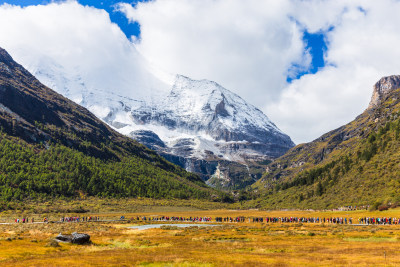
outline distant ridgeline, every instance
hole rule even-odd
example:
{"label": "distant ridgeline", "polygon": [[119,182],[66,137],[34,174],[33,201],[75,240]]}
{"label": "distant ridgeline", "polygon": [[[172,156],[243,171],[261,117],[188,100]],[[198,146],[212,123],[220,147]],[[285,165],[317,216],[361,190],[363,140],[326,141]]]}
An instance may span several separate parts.
{"label": "distant ridgeline", "polygon": [[373,94],[369,107],[353,121],[346,125],[325,134],[312,142],[298,145],[269,165],[263,178],[253,186],[252,190],[256,190],[260,196],[254,205],[273,208],[333,208],[345,205],[378,205],[382,203],[393,203],[400,202],[400,81],[400,76],[390,76],[381,79],[374,87]]}
{"label": "distant ridgeline", "polygon": [[0,199],[4,201],[32,198],[63,197],[73,197],[83,194],[102,197],[133,197],[170,198],[192,198],[220,200],[230,200],[229,196],[206,186],[198,176],[187,172],[163,159],[155,153],[129,138],[117,133],[84,108],[63,97],[40,83],[37,79],[11,58],[6,51],[0,48]]}

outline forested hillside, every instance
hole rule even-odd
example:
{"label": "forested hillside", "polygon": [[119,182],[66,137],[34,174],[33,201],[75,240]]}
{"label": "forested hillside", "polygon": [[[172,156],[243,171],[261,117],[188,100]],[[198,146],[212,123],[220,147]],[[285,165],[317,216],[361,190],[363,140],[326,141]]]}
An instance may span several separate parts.
{"label": "forested hillside", "polygon": [[[375,85],[375,92],[370,107],[353,121],[348,124],[330,132],[310,143],[298,145],[283,156],[269,165],[264,176],[253,188],[259,196],[258,200],[253,204],[257,206],[280,208],[334,208],[346,205],[375,205],[400,203],[400,91],[398,83],[399,76],[390,76],[383,79]],[[382,84],[382,80],[388,81],[381,88],[392,88],[379,95],[379,100],[374,99],[379,86]]]}
{"label": "forested hillside", "polygon": [[105,197],[132,197],[173,198],[207,198],[216,200],[229,199],[228,196],[207,187],[200,178],[168,162],[139,143],[114,131],[84,108],[63,97],[43,85],[20,65],[14,62],[5,50],[0,49],[0,196],[3,200],[46,197],[74,197],[82,195]]}
{"label": "forested hillside", "polygon": [[2,133],[0,137],[0,184],[2,200],[33,198],[50,196],[55,197],[72,197],[82,194],[103,197],[135,197],[139,196],[157,198],[206,198],[210,196],[210,192],[200,181],[196,181],[191,175],[182,171],[175,173],[167,171],[155,166],[157,162],[153,164],[149,161],[136,156],[124,157],[120,160],[103,160],[83,153],[59,144],[53,144],[46,149],[42,146],[34,146]]}

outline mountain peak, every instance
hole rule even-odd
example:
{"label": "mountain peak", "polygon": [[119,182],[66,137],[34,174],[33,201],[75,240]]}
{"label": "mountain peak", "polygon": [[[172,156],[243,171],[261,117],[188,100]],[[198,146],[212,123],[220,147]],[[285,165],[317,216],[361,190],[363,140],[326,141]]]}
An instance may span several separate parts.
{"label": "mountain peak", "polygon": [[137,197],[164,197],[173,196],[179,198],[178,192],[185,192],[185,198],[204,198],[210,196],[209,190],[199,177],[186,172],[163,159],[155,153],[129,138],[116,132],[86,109],[60,95],[44,85],[20,65],[4,50],[0,48],[0,147],[2,162],[12,162],[12,166],[5,164],[0,165],[1,190],[6,190],[9,199],[38,199],[44,197],[74,197],[80,192],[86,195],[102,197],[106,196]]}
{"label": "mountain peak", "polygon": [[12,68],[13,70],[16,64],[12,58],[8,53],[8,52],[0,47],[0,72],[4,74],[8,74],[11,75],[12,73]]}
{"label": "mountain peak", "polygon": [[11,57],[7,52],[7,51],[0,47],[0,62],[7,62],[13,59]]}
{"label": "mountain peak", "polygon": [[[24,65],[29,66],[31,72],[44,84],[87,108],[100,118],[117,129],[121,133],[138,140],[159,153],[169,160],[188,170],[207,175],[207,179],[214,174],[218,162],[222,161],[240,165],[246,176],[250,175],[248,163],[267,160],[278,157],[295,145],[288,136],[283,133],[262,111],[216,82],[207,79],[197,80],[181,75],[176,75],[174,80],[165,83],[158,78],[158,73],[153,74],[151,68],[138,71],[135,64],[102,65],[95,69],[87,69],[85,63],[72,66],[41,54],[39,57],[28,58]],[[0,72],[12,79],[18,78],[23,72],[23,67],[11,61],[0,66]],[[42,112],[31,120],[41,122],[43,115],[47,122],[49,113]],[[31,94],[36,95],[41,92],[39,82],[32,76],[29,82],[37,82],[37,89]],[[17,105],[21,100],[16,96],[14,108],[32,107],[28,105]],[[29,108],[24,113],[30,118],[37,114],[28,114]],[[58,125],[62,125],[66,118],[62,117]],[[12,71],[7,76],[7,67]],[[102,72],[107,69],[107,76]],[[6,52],[2,57],[7,58]],[[0,101],[2,96],[0,87]],[[254,163],[257,169],[259,164]]]}
{"label": "mountain peak", "polygon": [[381,102],[382,97],[383,97],[395,89],[400,88],[400,75],[392,75],[390,76],[384,77],[382,78],[374,85],[373,90],[373,94],[369,105],[368,108],[369,109],[373,108],[380,104]]}

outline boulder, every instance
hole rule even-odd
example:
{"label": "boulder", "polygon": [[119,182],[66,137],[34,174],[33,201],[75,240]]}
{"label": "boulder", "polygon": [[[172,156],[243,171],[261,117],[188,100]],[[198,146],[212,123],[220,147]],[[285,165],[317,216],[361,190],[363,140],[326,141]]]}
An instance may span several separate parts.
{"label": "boulder", "polygon": [[90,235],[82,233],[73,233],[70,235],[64,235],[60,233],[56,238],[57,241],[66,242],[77,244],[85,244],[90,243]]}

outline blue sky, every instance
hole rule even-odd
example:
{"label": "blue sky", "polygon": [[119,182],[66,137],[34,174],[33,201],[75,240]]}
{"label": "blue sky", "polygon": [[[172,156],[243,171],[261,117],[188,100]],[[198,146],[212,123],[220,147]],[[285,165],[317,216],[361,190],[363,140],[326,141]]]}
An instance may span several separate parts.
{"label": "blue sky", "polygon": [[[97,8],[106,10],[110,15],[111,21],[119,25],[119,26],[124,33],[129,38],[133,35],[139,38],[140,34],[140,27],[138,23],[129,23],[129,22],[125,15],[120,12],[115,12],[114,8],[115,4],[122,2],[124,1],[119,0],[98,1],[88,0],[79,0],[78,2],[84,5],[88,5]],[[130,1],[126,1],[134,5],[138,2],[144,2],[147,0],[132,0]]]}
{"label": "blue sky", "polygon": [[[298,71],[292,76],[288,76],[286,80],[290,83],[294,80],[299,78],[306,74],[315,74],[320,69],[325,66],[324,57],[324,53],[327,49],[325,34],[324,32],[311,33],[304,29],[303,41],[312,58],[310,68],[308,69],[302,69],[295,65],[292,66]],[[105,0],[101,1],[91,0],[77,0],[80,4],[94,7],[99,9],[103,9],[109,13],[111,21],[117,24],[127,37],[128,39],[132,36],[140,37],[140,26],[137,22],[131,23],[124,14],[115,10],[115,5],[122,2],[129,3],[133,5],[139,2],[145,2],[150,0],[132,0],[128,1],[116,0]],[[16,5],[24,6],[44,4],[47,4],[53,1],[47,0],[0,0],[0,4],[6,3]]]}
{"label": "blue sky", "polygon": [[326,40],[326,36],[324,32],[309,33],[306,29],[303,34],[303,41],[307,50],[308,50],[312,58],[310,67],[308,69],[299,71],[294,77],[287,76],[287,81],[290,82],[295,79],[299,79],[302,76],[306,74],[313,74],[317,73],[319,69],[325,67],[324,56],[325,51],[326,53],[327,47]]}
{"label": "blue sky", "polygon": [[[96,79],[97,71],[106,69],[119,75],[121,66],[142,60],[151,66],[151,72],[164,81],[176,74],[181,74],[194,79],[208,79],[218,83],[260,109],[284,132],[289,134],[296,143],[309,141],[352,120],[367,107],[371,97],[372,87],[381,77],[400,73],[399,51],[396,46],[400,41],[400,34],[397,27],[400,23],[400,1],[386,0],[323,1],[317,0],[298,1],[288,0],[271,1],[215,0],[156,0],[133,9],[132,5],[145,0],[111,0],[107,1],[77,0],[80,5],[70,1],[57,5],[45,5],[23,10],[16,8],[0,8],[0,46],[11,52],[25,65],[41,61],[42,54],[50,56],[62,66],[82,67]],[[5,3],[22,6],[48,4],[57,0],[0,0],[0,4]],[[86,5],[105,10],[113,23],[117,24],[128,39],[124,39],[106,17],[95,10],[81,6]],[[146,70],[150,66],[138,65],[126,75]],[[97,61],[99,55],[106,53],[108,57]],[[119,11],[115,11],[115,4],[119,4]],[[64,57],[66,50],[72,55]],[[131,58],[135,52],[138,58]],[[46,27],[48,22],[54,27]]]}
{"label": "blue sky", "polygon": [[[125,15],[120,12],[115,12],[114,9],[115,4],[125,1],[117,0],[78,0],[79,3],[97,8],[106,10],[110,15],[110,20],[118,25],[128,38],[133,35],[139,38],[140,32],[140,26],[136,23],[129,23],[129,22]],[[8,3],[9,4],[24,6],[44,4],[47,4],[53,1],[47,0],[0,0],[0,4]],[[125,2],[135,4],[138,2],[144,2],[148,0],[131,0]]]}

